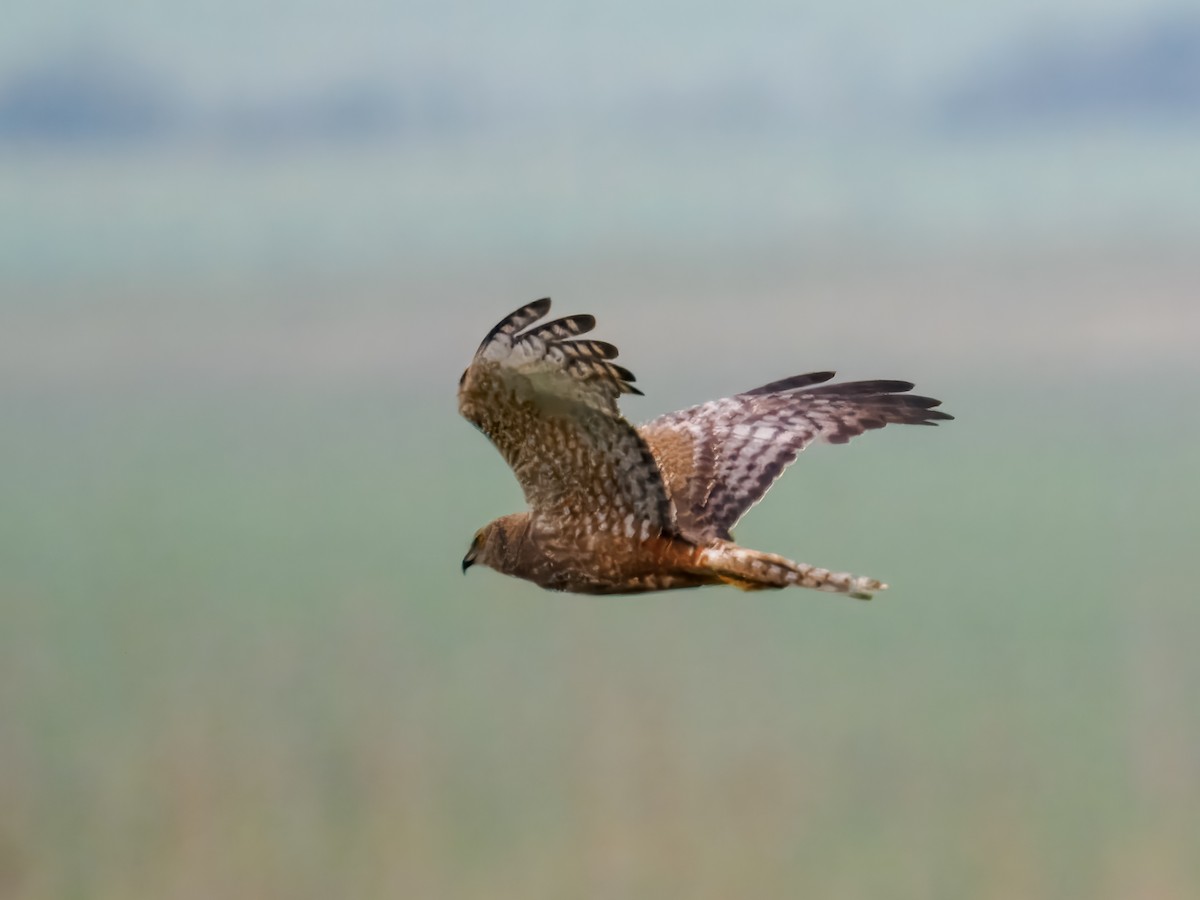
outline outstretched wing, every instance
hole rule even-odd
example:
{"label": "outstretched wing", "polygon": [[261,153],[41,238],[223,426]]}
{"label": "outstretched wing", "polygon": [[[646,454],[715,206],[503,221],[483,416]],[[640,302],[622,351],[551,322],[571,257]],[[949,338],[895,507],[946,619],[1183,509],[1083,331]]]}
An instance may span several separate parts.
{"label": "outstretched wing", "polygon": [[615,346],[601,341],[574,339],[594,328],[595,320],[590,314],[561,318],[530,328],[548,313],[551,303],[547,297],[524,306],[497,324],[485,338],[459,383],[459,412],[487,435],[513,470],[535,515],[568,517],[577,522],[589,521],[601,528],[658,532],[671,530],[671,506],[655,460],[642,437],[619,412],[616,399],[623,393],[637,393],[632,373],[610,361],[618,355]]}
{"label": "outstretched wing", "polygon": [[868,381],[829,385],[834,372],[822,372],[791,377],[730,397],[661,416],[638,427],[657,460],[675,506],[680,529],[684,534],[728,539],[735,524],[765,493],[801,450],[817,439],[841,444],[864,431],[895,423],[932,425],[954,417],[934,409],[941,401],[905,393],[915,386],[905,381]]}

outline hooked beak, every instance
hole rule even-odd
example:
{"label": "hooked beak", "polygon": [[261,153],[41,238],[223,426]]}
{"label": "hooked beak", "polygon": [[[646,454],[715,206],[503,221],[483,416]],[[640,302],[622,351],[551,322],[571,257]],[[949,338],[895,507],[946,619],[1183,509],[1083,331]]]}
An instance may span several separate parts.
{"label": "hooked beak", "polygon": [[467,571],[475,562],[475,557],[476,551],[473,549],[465,555],[462,561],[462,571],[465,576]]}

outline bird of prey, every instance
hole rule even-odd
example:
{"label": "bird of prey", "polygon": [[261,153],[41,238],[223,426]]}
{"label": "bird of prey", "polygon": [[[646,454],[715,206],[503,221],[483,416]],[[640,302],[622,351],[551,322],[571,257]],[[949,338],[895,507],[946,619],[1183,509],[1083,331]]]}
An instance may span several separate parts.
{"label": "bird of prey", "polygon": [[731,529],[806,446],[817,439],[836,444],[891,423],[934,425],[953,416],[935,409],[941,401],[909,394],[913,383],[882,379],[829,385],[833,371],[796,375],[728,397],[664,415],[636,427],[623,417],[616,402],[622,393],[639,394],[631,372],[611,361],[618,355],[612,343],[578,337],[595,328],[592,315],[574,315],[539,324],[552,306],[548,297],[521,307],[498,323],[483,340],[458,386],[459,412],[491,440],[520,481],[529,509],[499,518],[478,530],[462,563],[464,572],[475,562],[553,590],[595,594],[623,594],[727,583],[746,590],[800,586],[866,599],[887,586],[875,579],[827,570],[735,544]]}

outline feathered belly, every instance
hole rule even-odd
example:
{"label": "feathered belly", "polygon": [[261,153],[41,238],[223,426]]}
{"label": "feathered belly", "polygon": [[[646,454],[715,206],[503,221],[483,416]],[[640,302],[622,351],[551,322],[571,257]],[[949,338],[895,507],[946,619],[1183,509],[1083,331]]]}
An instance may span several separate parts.
{"label": "feathered belly", "polygon": [[695,568],[700,548],[682,539],[658,536],[646,540],[620,538],[600,539],[547,549],[534,581],[549,589],[588,594],[628,594],[696,587],[717,582],[716,578]]}

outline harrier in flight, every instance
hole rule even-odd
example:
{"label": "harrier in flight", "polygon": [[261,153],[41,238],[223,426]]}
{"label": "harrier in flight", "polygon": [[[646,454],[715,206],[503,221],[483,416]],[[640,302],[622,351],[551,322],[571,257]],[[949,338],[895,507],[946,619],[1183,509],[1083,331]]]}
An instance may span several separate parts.
{"label": "harrier in flight", "polygon": [[806,446],[817,439],[840,444],[859,434],[892,423],[933,425],[953,417],[936,409],[938,400],[904,393],[914,388],[910,382],[882,380],[829,384],[833,371],[793,376],[733,396],[664,415],[636,427],[623,418],[616,401],[624,393],[638,394],[632,373],[612,361],[618,350],[607,342],[578,338],[596,326],[592,315],[576,315],[536,324],[550,312],[550,299],[540,299],[508,315],[487,334],[459,383],[459,412],[491,439],[519,480],[530,510],[503,516],[478,530],[462,563],[464,573],[475,562],[553,590],[615,595],[727,583],[747,591],[798,585],[864,599],[887,586],[874,579],[830,571],[736,545],[731,529]]}

